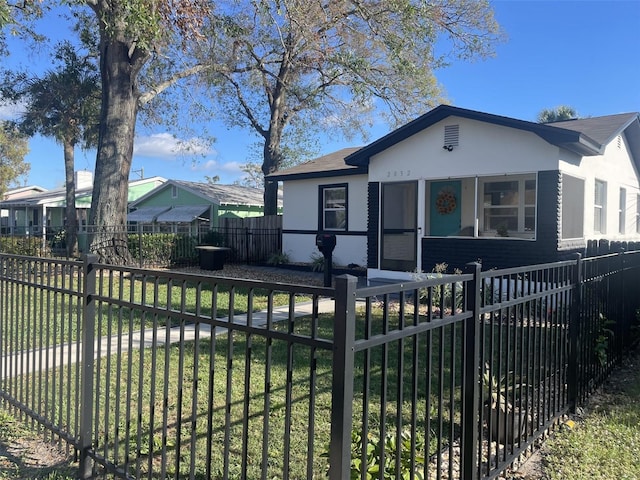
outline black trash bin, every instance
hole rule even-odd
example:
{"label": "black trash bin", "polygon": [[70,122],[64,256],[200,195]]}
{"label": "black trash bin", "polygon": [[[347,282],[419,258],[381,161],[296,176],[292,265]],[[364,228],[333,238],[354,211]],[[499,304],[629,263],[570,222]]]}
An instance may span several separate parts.
{"label": "black trash bin", "polygon": [[199,253],[199,264],[201,269],[206,270],[222,270],[224,267],[224,263],[230,248],[226,247],[210,246],[198,246],[197,249]]}

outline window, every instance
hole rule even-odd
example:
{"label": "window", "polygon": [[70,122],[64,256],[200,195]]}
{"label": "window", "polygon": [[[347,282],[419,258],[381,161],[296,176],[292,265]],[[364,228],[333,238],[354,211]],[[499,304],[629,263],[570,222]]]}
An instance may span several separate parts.
{"label": "window", "polygon": [[636,195],[636,233],[640,233],[640,195]]}
{"label": "window", "polygon": [[594,202],[594,233],[606,233],[606,182],[595,179]]}
{"label": "window", "polygon": [[576,239],[584,237],[584,220],[585,216],[584,211],[585,183],[583,179],[578,178],[562,173],[562,195],[561,199],[562,231],[562,239]]}
{"label": "window", "polygon": [[500,236],[509,236],[515,233],[518,237],[534,238],[536,219],[536,180],[532,178],[515,178],[510,180],[490,181],[485,181],[483,187],[484,232],[496,232]]}
{"label": "window", "polygon": [[341,185],[320,186],[320,204],[322,207],[319,230],[347,230],[347,186],[345,184]]}
{"label": "window", "polygon": [[171,195],[173,199],[178,197],[178,190],[176,185],[172,185]]}
{"label": "window", "polygon": [[619,197],[619,234],[625,234],[626,214],[626,188],[620,188]]}

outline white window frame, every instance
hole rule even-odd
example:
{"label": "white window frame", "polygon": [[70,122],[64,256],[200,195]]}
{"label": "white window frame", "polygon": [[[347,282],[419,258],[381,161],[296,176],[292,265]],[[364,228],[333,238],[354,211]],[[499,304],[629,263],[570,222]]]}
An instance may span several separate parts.
{"label": "white window frame", "polygon": [[171,197],[175,199],[176,198],[178,197],[178,189],[176,185],[172,185],[171,193]]}
{"label": "white window frame", "polygon": [[626,188],[620,188],[619,193],[619,234],[625,234],[626,228]]}
{"label": "white window frame", "polygon": [[594,222],[593,229],[595,233],[606,234],[606,220],[607,198],[607,184],[604,180],[595,179],[594,186]]}
{"label": "white window frame", "polygon": [[[346,184],[342,184],[338,185],[324,185],[320,186],[321,192],[321,230],[332,231],[346,231],[348,224],[348,189]],[[340,227],[330,226],[332,227],[327,226],[327,212],[344,212],[344,226]],[[332,205],[328,205],[327,192],[332,191],[338,191],[340,190],[344,191],[344,201],[341,203],[334,201]]]}
{"label": "white window frame", "polygon": [[636,233],[640,233],[640,194],[636,194]]}
{"label": "white window frame", "polygon": [[[482,178],[479,188],[479,215],[482,220],[482,230],[483,234],[494,235],[498,234],[497,230],[489,228],[487,220],[487,209],[513,209],[517,208],[517,219],[518,225],[517,230],[508,230],[507,234],[511,237],[531,239],[536,239],[537,223],[537,199],[538,181],[536,173],[529,175],[520,175]],[[504,183],[506,182],[518,182],[518,188],[517,192],[518,196],[517,204],[507,205],[494,205],[485,203],[485,188],[491,184]],[[535,182],[535,190],[533,203],[526,203],[526,183],[531,181]],[[526,212],[528,208],[534,208],[534,226],[532,230],[526,230]]]}

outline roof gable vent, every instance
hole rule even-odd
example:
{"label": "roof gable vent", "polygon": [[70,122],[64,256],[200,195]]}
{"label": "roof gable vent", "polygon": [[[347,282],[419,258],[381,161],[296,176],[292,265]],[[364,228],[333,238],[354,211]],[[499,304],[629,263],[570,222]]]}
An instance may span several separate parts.
{"label": "roof gable vent", "polygon": [[444,148],[450,150],[454,147],[457,147],[459,144],[459,125],[446,125],[444,128]]}

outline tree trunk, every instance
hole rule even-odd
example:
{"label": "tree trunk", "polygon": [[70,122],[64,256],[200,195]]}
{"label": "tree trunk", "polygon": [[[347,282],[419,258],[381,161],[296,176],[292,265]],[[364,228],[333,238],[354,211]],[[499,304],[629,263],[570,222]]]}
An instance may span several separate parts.
{"label": "tree trunk", "polygon": [[65,214],[66,218],[64,223],[67,255],[69,257],[74,257],[77,252],[77,218],[75,202],[75,194],[76,190],[75,179],[74,154],[74,143],[65,139],[63,147],[64,151],[66,201]]}
{"label": "tree trunk", "polygon": [[278,182],[270,181],[265,177],[269,174],[276,172],[280,167],[282,160],[282,153],[280,147],[281,132],[272,120],[272,127],[266,136],[264,150],[262,170],[265,176],[264,195],[264,216],[277,215],[278,197]]}
{"label": "tree trunk", "polygon": [[132,259],[127,247],[126,221],[128,197],[128,180],[131,166],[138,104],[137,76],[148,55],[136,48],[133,41],[121,41],[113,34],[101,32],[101,55],[102,101],[101,118],[90,219],[90,251],[97,253],[101,262],[112,264],[131,264]]}

